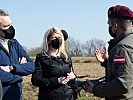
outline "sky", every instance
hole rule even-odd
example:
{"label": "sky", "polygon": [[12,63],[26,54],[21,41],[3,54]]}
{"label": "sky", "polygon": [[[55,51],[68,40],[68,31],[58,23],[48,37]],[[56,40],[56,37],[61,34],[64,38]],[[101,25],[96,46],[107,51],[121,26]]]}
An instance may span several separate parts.
{"label": "sky", "polygon": [[70,37],[76,40],[78,40],[82,43],[91,39],[100,39],[105,41],[106,43],[111,38],[108,33],[108,28],[107,19],[108,21],[107,14],[108,8],[112,6],[119,5],[123,5],[129,7],[132,11],[133,9],[133,1],[131,0],[0,0],[0,7],[1,9],[5,9],[8,11],[13,22],[13,26],[14,26],[16,30],[16,34],[15,37],[19,42],[21,45],[29,49],[33,48],[40,47],[42,43],[44,34],[49,28],[56,27],[60,29],[63,29],[67,31],[69,36]]}

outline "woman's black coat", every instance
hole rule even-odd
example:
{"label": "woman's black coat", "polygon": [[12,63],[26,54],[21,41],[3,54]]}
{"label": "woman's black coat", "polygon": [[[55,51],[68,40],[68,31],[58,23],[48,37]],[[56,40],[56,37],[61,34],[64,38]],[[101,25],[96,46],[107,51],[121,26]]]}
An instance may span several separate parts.
{"label": "woman's black coat", "polygon": [[63,76],[67,76],[67,73],[70,73],[72,67],[72,63],[70,59],[66,61],[64,57],[56,57],[48,56],[45,54],[44,54],[40,53],[42,54],[37,54],[35,62],[36,69],[33,75],[32,76],[32,80],[31,78],[32,83],[34,86],[38,86],[39,88],[39,94],[38,99],[41,100],[74,100],[73,91],[70,85],[74,83],[74,80],[70,81],[68,84],[64,85],[58,83],[58,78]]}

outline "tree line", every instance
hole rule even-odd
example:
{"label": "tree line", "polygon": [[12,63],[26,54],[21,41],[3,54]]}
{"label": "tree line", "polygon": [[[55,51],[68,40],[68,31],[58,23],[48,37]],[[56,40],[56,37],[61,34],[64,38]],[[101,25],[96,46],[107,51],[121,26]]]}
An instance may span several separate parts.
{"label": "tree line", "polygon": [[[90,57],[95,56],[95,52],[96,48],[99,48],[102,52],[105,46],[106,46],[106,42],[100,39],[96,39],[95,37],[95,39],[91,39],[86,41],[83,43],[78,40],[72,39],[74,38],[70,38],[65,42],[66,50],[71,56],[81,57],[79,56],[86,56],[84,57],[92,56]],[[30,56],[35,57],[38,52],[39,54],[41,47],[32,48],[28,50],[26,47],[24,47],[26,51],[27,51]]]}

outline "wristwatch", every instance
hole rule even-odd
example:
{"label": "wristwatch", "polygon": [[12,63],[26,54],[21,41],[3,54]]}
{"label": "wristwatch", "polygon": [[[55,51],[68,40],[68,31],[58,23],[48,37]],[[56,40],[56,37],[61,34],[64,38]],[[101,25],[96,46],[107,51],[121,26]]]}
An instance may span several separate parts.
{"label": "wristwatch", "polygon": [[11,71],[15,68],[13,66],[9,66],[10,71]]}

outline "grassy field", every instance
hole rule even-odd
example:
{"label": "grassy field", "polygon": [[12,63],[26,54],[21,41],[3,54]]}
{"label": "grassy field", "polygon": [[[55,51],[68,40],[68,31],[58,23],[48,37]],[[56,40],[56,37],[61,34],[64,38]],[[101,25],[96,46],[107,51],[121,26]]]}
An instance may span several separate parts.
{"label": "grassy field", "polygon": [[[80,80],[92,79],[96,79],[101,77],[104,76],[105,72],[104,74],[104,68],[100,66],[100,65],[95,58],[91,57],[74,57],[72,58],[74,70],[77,76],[82,76],[87,75],[89,76],[82,79]],[[23,86],[23,100],[37,100],[38,90],[38,88],[33,86],[32,86],[30,81],[31,75],[27,76],[24,77]],[[103,100],[100,98],[96,97],[89,93],[87,93],[82,90],[80,94],[82,96],[77,99],[79,100]]]}

